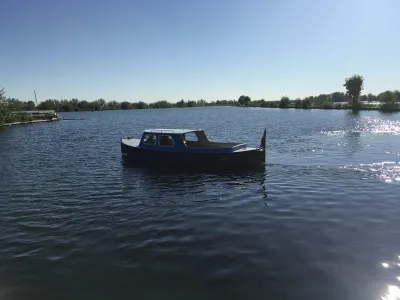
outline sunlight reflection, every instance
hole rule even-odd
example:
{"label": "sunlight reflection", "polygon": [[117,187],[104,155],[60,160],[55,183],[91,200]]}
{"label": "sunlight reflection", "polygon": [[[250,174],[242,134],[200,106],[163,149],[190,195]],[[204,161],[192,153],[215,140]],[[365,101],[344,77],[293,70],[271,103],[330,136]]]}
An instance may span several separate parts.
{"label": "sunlight reflection", "polygon": [[[387,285],[387,290],[383,296],[381,298],[384,300],[400,300],[400,289],[398,285],[394,285],[392,282]],[[400,264],[393,261],[391,262],[386,262],[382,263],[383,268],[396,267],[396,266],[400,267]],[[400,281],[400,276],[398,276],[396,277],[397,281]],[[400,259],[400,256],[397,256],[398,259]]]}
{"label": "sunlight reflection", "polygon": [[378,117],[362,117],[357,120],[352,129],[353,130],[347,131],[343,130],[321,131],[320,133],[325,135],[332,136],[343,135],[347,133],[356,132],[364,133],[381,134],[400,135],[400,120],[389,120]]}
{"label": "sunlight reflection", "polygon": [[389,266],[389,264],[387,263],[382,263],[382,265],[384,268],[388,268]]}
{"label": "sunlight reflection", "polygon": [[400,288],[398,286],[390,285],[389,284],[387,294],[382,297],[383,300],[399,300],[400,298]]}
{"label": "sunlight reflection", "polygon": [[400,182],[400,162],[390,162],[386,161],[384,162],[375,163],[369,164],[349,165],[342,167],[345,169],[349,169],[358,172],[362,172],[366,174],[371,178],[374,177],[378,177],[382,181],[386,183],[396,183]]}

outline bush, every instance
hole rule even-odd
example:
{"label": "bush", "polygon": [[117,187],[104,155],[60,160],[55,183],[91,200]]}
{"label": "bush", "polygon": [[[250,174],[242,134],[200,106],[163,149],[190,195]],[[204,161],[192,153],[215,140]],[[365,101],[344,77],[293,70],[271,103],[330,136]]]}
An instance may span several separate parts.
{"label": "bush", "polygon": [[332,109],[333,107],[333,105],[332,104],[328,102],[324,102],[321,107],[324,109]]}
{"label": "bush", "polygon": [[23,122],[28,122],[33,120],[34,118],[31,116],[26,114],[22,114],[21,116],[20,114],[20,121]]}

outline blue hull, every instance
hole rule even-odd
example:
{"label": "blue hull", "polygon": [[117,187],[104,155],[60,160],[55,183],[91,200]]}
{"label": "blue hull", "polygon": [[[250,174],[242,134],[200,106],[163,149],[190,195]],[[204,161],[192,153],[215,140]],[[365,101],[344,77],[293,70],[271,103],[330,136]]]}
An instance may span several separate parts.
{"label": "blue hull", "polygon": [[166,167],[171,168],[212,168],[214,169],[229,168],[241,169],[246,168],[263,168],[265,163],[265,151],[256,149],[252,150],[234,152],[230,153],[207,153],[181,152],[159,151],[134,147],[121,143],[122,160],[126,164],[132,166],[162,168]]}

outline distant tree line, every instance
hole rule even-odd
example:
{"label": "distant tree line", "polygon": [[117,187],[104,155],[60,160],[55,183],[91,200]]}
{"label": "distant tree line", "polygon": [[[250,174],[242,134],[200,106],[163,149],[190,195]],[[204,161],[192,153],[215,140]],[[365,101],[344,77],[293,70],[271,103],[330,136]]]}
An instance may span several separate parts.
{"label": "distant tree line", "polygon": [[[345,79],[343,86],[346,88],[346,93],[340,92],[336,92],[329,94],[321,94],[317,96],[309,96],[302,99],[291,99],[286,96],[281,97],[280,101],[265,101],[264,99],[252,101],[245,106],[263,107],[284,108],[312,108],[335,109],[342,109],[342,108],[355,110],[364,109],[398,110],[400,107],[400,91],[396,90],[392,91],[388,90],[377,95],[370,94],[366,95],[360,95],[363,88],[364,77],[357,74]],[[377,106],[376,101],[381,104]]]}
{"label": "distant tree line", "polygon": [[[81,100],[75,98],[68,100],[48,99],[42,102],[36,107],[35,102],[31,101],[21,101],[15,98],[6,98],[4,88],[0,89],[0,125],[5,123],[14,121],[19,118],[27,118],[22,115],[10,114],[14,111],[45,110],[54,110],[60,112],[114,110],[147,109],[150,108],[174,108],[216,106],[268,107],[273,108],[318,108],[331,109],[342,108],[355,110],[372,108],[386,110],[398,110],[400,107],[400,90],[389,91],[385,91],[377,95],[369,94],[362,94],[364,78],[357,74],[345,79],[344,87],[346,88],[346,92],[336,92],[328,94],[321,94],[317,96],[309,96],[302,99],[298,98],[294,99],[284,96],[279,100],[275,101],[267,101],[263,99],[257,100],[253,100],[248,96],[242,95],[236,100],[220,100],[208,102],[203,99],[197,100],[186,100],[182,99],[175,103],[171,103],[165,100],[161,100],[153,103],[146,103],[142,101],[136,102],[119,102],[114,100],[107,102],[101,98],[93,101]],[[379,107],[374,103],[381,102]]]}
{"label": "distant tree line", "polygon": [[238,101],[232,100],[220,100],[209,102],[202,99],[198,100],[190,100],[186,101],[182,99],[175,103],[171,103],[165,100],[161,100],[153,103],[146,103],[142,101],[136,102],[130,102],[126,101],[120,102],[114,100],[107,102],[103,99],[98,99],[94,101],[80,100],[76,98],[69,100],[65,99],[61,100],[53,99],[48,99],[39,103],[37,107],[33,101],[24,102],[14,98],[5,98],[4,101],[8,110],[13,111],[17,110],[26,111],[38,109],[41,110],[55,110],[59,112],[91,111],[108,110],[124,110],[137,109],[160,108],[171,108],[175,107],[179,108],[188,107],[215,106],[234,106],[238,105]]}

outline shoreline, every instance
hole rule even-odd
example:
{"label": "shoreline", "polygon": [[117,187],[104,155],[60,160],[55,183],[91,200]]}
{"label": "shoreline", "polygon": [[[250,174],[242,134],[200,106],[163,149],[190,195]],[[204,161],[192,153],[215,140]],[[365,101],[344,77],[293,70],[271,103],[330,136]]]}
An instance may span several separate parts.
{"label": "shoreline", "polygon": [[18,125],[22,125],[38,123],[48,122],[52,122],[61,120],[61,118],[53,118],[51,119],[42,119],[27,121],[14,122],[10,123],[6,123],[2,125],[0,125],[0,127],[8,127]]}
{"label": "shoreline", "polygon": [[[290,107],[284,108],[274,107],[260,107],[262,108],[270,108],[287,109],[291,109],[308,110],[312,109],[329,110],[353,110],[352,108],[338,107],[309,107],[305,108],[299,107]],[[360,108],[355,110],[358,111],[368,111],[372,110],[372,111],[391,112],[399,112],[400,110],[400,108],[388,109],[384,109],[377,107],[369,107],[365,108]],[[255,107],[259,107],[261,106],[253,106]]]}
{"label": "shoreline", "polygon": [[[298,107],[282,107],[268,106],[250,105],[246,106],[230,105],[217,105],[213,106],[204,106],[182,107],[174,107],[152,108],[145,108],[141,109],[137,108],[125,109],[104,109],[91,111],[89,110],[67,111],[59,111],[65,113],[76,113],[91,112],[114,111],[122,111],[139,110],[162,109],[178,108],[183,109],[190,108],[217,107],[227,107],[250,108],[261,108],[284,109],[291,109],[308,110],[312,109],[329,110],[354,110],[350,107],[324,107],[320,106]],[[383,109],[380,107],[362,107],[355,110],[358,111],[363,111],[363,110],[367,111],[374,110],[372,111],[393,112],[400,112],[400,108]]]}

